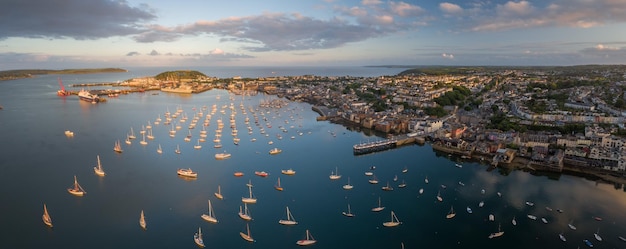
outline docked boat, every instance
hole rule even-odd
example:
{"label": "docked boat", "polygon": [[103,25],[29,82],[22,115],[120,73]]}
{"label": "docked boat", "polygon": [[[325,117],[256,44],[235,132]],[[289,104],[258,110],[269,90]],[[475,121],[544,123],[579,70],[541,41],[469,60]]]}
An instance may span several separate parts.
{"label": "docked boat", "polygon": [[198,232],[197,231],[194,235],[194,242],[195,242],[197,246],[204,248],[205,246],[204,242],[203,241],[201,230],[201,227],[199,227]]}
{"label": "docked boat", "polygon": [[218,187],[218,192],[214,193],[214,194],[216,197],[217,198],[221,200],[222,198],[223,200],[223,197],[221,193],[221,188],[219,184]]}
{"label": "docked boat", "polygon": [[418,191],[420,195],[423,194],[424,190],[423,188],[420,188],[419,191]]}
{"label": "docked boat", "polygon": [[77,181],[77,179],[75,175],[74,178],[74,184],[72,188],[69,188],[67,189],[70,194],[77,196],[82,196],[87,193],[86,192],[79,184]]}
{"label": "docked boat", "polygon": [[193,178],[197,177],[197,172],[193,172],[190,168],[186,169],[178,169],[177,172],[178,175],[186,177],[193,177]]}
{"label": "docked boat", "polygon": [[269,173],[268,173],[264,171],[255,171],[255,175],[262,177],[266,177],[269,176]]}
{"label": "docked boat", "polygon": [[536,216],[529,214],[528,213],[527,217],[532,220],[536,220],[538,218]]}
{"label": "docked boat", "polygon": [[389,182],[387,182],[387,185],[380,188],[383,190],[386,191],[392,191],[393,189],[389,184]]}
{"label": "docked boat", "polygon": [[118,139],[114,145],[114,146],[113,150],[118,153],[122,153],[123,152],[120,141]]}
{"label": "docked boat", "polygon": [[306,238],[302,240],[298,240],[296,243],[297,245],[304,246],[315,244],[317,242],[310,233],[308,229],[306,231]]}
{"label": "docked boat", "polygon": [[249,227],[249,223],[246,223],[247,231],[247,233],[240,232],[240,236],[245,240],[249,242],[254,242],[254,240],[251,236]]}
{"label": "docked boat", "polygon": [[455,162],[455,166],[459,168],[462,168],[462,164],[456,163]]}
{"label": "docked boat", "polygon": [[480,201],[478,206],[481,208],[484,206],[484,201]]}
{"label": "docked boat", "polygon": [[529,201],[526,201],[525,204],[532,207],[533,205],[534,207],[534,203]]}
{"label": "docked boat", "polygon": [[282,220],[282,219],[278,221],[280,223],[278,224],[287,225],[294,225],[298,224],[297,222],[291,213],[288,207],[286,207],[287,218],[286,220]]}
{"label": "docked boat", "polygon": [[218,153],[216,154],[215,155],[215,159],[220,160],[222,160],[227,159],[231,157],[231,154],[227,153]]}
{"label": "docked boat", "polygon": [[626,238],[622,236],[618,236],[618,237],[621,241],[626,242]]}
{"label": "docked boat", "polygon": [[427,175],[424,180],[424,181],[427,185],[429,182]]}
{"label": "docked boat", "polygon": [[249,197],[242,197],[242,202],[245,203],[256,203],[257,201],[257,199],[252,196],[252,192],[251,189],[252,185],[250,185],[252,184],[248,185],[249,191]]}
{"label": "docked boat", "polygon": [[341,178],[341,175],[338,174],[338,168],[336,168],[335,172],[332,172],[331,170],[331,175],[330,173],[329,177],[331,180],[336,180]]}
{"label": "docked boat", "polygon": [[472,209],[468,206],[466,209],[466,211],[470,214],[474,213],[473,212]]}
{"label": "docked boat", "polygon": [[488,218],[490,222],[491,221],[495,221],[495,216],[493,214],[489,214]]}
{"label": "docked boat", "polygon": [[385,207],[381,205],[381,199],[379,196],[378,201],[378,206],[371,209],[371,211],[376,212],[377,212],[381,211],[385,209]]}
{"label": "docked boat", "polygon": [[194,145],[194,149],[198,150],[202,148],[202,146],[200,144],[200,138],[199,140],[198,138],[197,143],[198,144]]}
{"label": "docked boat", "polygon": [[408,168],[405,166],[402,170],[401,172],[403,173],[407,173],[408,172]]}
{"label": "docked boat", "polygon": [[564,242],[566,242],[566,238],[565,237],[561,232],[558,236],[560,237],[558,238]]}
{"label": "docked boat", "polygon": [[391,220],[383,223],[383,226],[388,227],[394,227],[400,225],[401,223],[398,219],[393,211],[391,211]]}
{"label": "docked boat", "polygon": [[343,215],[347,217],[352,217],[356,216],[352,213],[351,214],[350,204],[348,204],[347,208],[347,212],[343,211],[345,212],[342,212]]}
{"label": "docked boat", "polygon": [[373,172],[367,171],[365,173],[366,176],[372,176],[373,174]]}
{"label": "docked boat", "polygon": [[289,170],[281,170],[281,173],[287,175],[293,175],[297,172],[292,169],[287,169]]}
{"label": "docked boat", "polygon": [[142,210],[141,209],[139,223],[141,228],[145,230],[147,229],[147,227],[145,219],[144,211]]}
{"label": "docked boat", "polygon": [[162,154],[162,152],[163,152],[160,144],[159,143],[157,150],[156,150],[158,154]]}
{"label": "docked boat", "polygon": [[270,155],[274,155],[278,154],[282,152],[283,151],[277,148],[274,148],[270,150],[269,153]]}
{"label": "docked boat", "polygon": [[43,223],[50,227],[53,227],[52,221],[47,209],[45,202],[43,205],[44,212],[42,216]]}
{"label": "docked boat", "polygon": [[219,222],[218,221],[215,216],[214,212],[212,209],[211,201],[209,199],[208,202],[208,213],[206,214],[202,214],[201,217],[204,220],[208,222],[215,223]]}
{"label": "docked boat", "polygon": [[496,238],[502,236],[504,233],[504,231],[501,231],[500,226],[499,224],[498,231],[499,232],[491,233],[488,237],[489,239]]}
{"label": "docked boat", "polygon": [[455,217],[456,213],[455,213],[453,208],[451,205],[451,208],[449,212],[446,216],[447,219],[450,219]]}
{"label": "docked boat", "polygon": [[177,154],[181,154],[181,150],[180,149],[178,144],[175,150],[176,155]]}
{"label": "docked boat", "polygon": [[440,196],[440,192],[438,190],[438,193],[436,197],[436,199],[440,202],[444,201],[442,200],[444,199]]}
{"label": "docked boat", "polygon": [[94,168],[94,171],[96,175],[100,176],[104,176],[105,174],[104,170],[102,168],[101,161],[100,163],[99,155],[97,155],[97,164]]}
{"label": "docked boat", "polygon": [[234,176],[237,177],[241,177],[245,174],[242,172],[234,172]]}
{"label": "docked boat", "polygon": [[280,182],[280,178],[278,177],[276,185],[275,184],[274,188],[279,191],[283,191],[283,187],[282,187]]}
{"label": "docked boat", "polygon": [[518,225],[517,224],[517,222],[514,216],[512,220],[513,221],[511,221],[514,226]]}
{"label": "docked boat", "polygon": [[353,185],[350,184],[350,179],[348,176],[348,180],[347,184],[343,185],[342,188],[346,190],[350,190],[353,189]]}
{"label": "docked boat", "polygon": [[544,217],[542,217],[541,220],[544,224],[547,224],[548,222],[546,218]]}
{"label": "docked boat", "polygon": [[94,103],[100,102],[101,100],[97,94],[93,94],[88,91],[81,89],[78,93],[78,95],[79,99],[87,102]]}

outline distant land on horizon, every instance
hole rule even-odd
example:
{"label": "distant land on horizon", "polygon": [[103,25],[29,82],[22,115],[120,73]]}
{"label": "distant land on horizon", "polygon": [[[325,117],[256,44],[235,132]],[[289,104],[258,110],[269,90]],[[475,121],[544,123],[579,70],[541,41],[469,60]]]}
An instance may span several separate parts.
{"label": "distant land on horizon", "polygon": [[12,70],[0,71],[0,81],[17,79],[34,77],[34,75],[53,74],[82,74],[105,73],[112,73],[127,72],[127,69],[115,68],[95,68],[91,69],[65,69],[59,70],[37,69],[26,69]]}

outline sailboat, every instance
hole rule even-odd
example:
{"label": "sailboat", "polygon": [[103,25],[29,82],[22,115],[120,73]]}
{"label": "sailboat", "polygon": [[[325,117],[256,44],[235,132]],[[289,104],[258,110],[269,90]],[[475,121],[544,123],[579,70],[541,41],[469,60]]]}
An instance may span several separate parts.
{"label": "sailboat", "polygon": [[197,231],[194,235],[194,241],[198,246],[203,248],[205,247],[202,236],[201,229],[199,226],[198,233]]}
{"label": "sailboat", "polygon": [[311,245],[317,242],[310,233],[308,229],[306,231],[306,239],[302,240],[298,240],[296,243],[297,245],[304,246]]}
{"label": "sailboat", "polygon": [[452,206],[451,205],[451,209],[450,211],[446,216],[447,219],[450,219],[455,217],[456,213],[454,211]]}
{"label": "sailboat", "polygon": [[424,180],[424,181],[427,185],[429,182],[427,175]]}
{"label": "sailboat", "polygon": [[147,229],[146,227],[146,223],[145,219],[144,212],[145,211],[141,210],[140,215],[139,223],[142,229]]}
{"label": "sailboat", "polygon": [[150,129],[152,128],[148,129],[148,135],[146,137],[150,140],[154,140],[155,138],[152,132],[152,129]]}
{"label": "sailboat", "polygon": [[406,185],[404,178],[401,183],[401,184],[398,185],[399,188],[403,188],[407,186]]}
{"label": "sailboat", "polygon": [[516,221],[515,217],[513,217],[512,222],[512,223],[515,227],[517,225],[517,221]]}
{"label": "sailboat", "polygon": [[294,225],[298,224],[295,220],[290,211],[288,207],[286,207],[287,219],[288,220],[279,220],[279,224],[288,225]]}
{"label": "sailboat", "polygon": [[391,220],[383,223],[383,226],[388,227],[393,227],[397,226],[402,223],[398,220],[398,219],[393,211],[391,211]]}
{"label": "sailboat", "polygon": [[94,167],[94,172],[99,176],[104,176],[105,174],[105,172],[103,171],[99,157],[99,155],[97,155],[97,166]]}
{"label": "sailboat", "polygon": [[45,202],[43,206],[44,208],[44,212],[42,216],[42,219],[45,224],[50,227],[53,227],[52,221],[47,209]]}
{"label": "sailboat", "polygon": [[355,215],[351,213],[350,205],[348,203],[348,208],[347,212],[342,212],[343,215],[347,217],[354,217]]}
{"label": "sailboat", "polygon": [[160,144],[159,143],[157,150],[156,150],[158,154],[162,154],[162,152],[163,152]]}
{"label": "sailboat", "polygon": [[119,140],[118,139],[114,145],[114,146],[113,150],[118,153],[122,153],[123,151]]}
{"label": "sailboat", "polygon": [[257,199],[252,196],[252,192],[251,189],[252,185],[251,184],[248,186],[249,190],[249,197],[242,197],[242,202],[247,203],[256,203],[257,201]]}
{"label": "sailboat", "polygon": [[275,189],[279,191],[283,191],[283,188],[280,183],[280,179],[279,176],[276,184],[274,187]]}
{"label": "sailboat", "polygon": [[212,209],[211,201],[209,199],[208,201],[208,214],[205,214],[201,215],[201,218],[209,222],[213,223],[217,223],[218,221],[216,218],[214,213]]}
{"label": "sailboat", "polygon": [[74,184],[72,188],[69,188],[67,189],[69,193],[74,195],[77,196],[83,196],[86,192],[79,184],[77,181],[77,179],[75,175],[74,177]]}
{"label": "sailboat", "polygon": [[125,140],[125,142],[127,145],[131,145],[132,143],[129,137],[128,138],[128,134]]}
{"label": "sailboat", "polygon": [[335,172],[331,172],[331,175],[328,177],[332,180],[336,180],[341,178],[341,175],[338,174],[338,169],[337,166]]}
{"label": "sailboat", "polygon": [[440,195],[440,191],[438,191],[438,193],[436,197],[436,199],[440,202],[444,201],[443,200],[441,196]]}
{"label": "sailboat", "polygon": [[348,190],[353,189],[353,185],[350,184],[350,179],[348,176],[348,183],[344,185],[343,184],[343,189]]}
{"label": "sailboat", "polygon": [[245,240],[250,242],[254,242],[254,239],[251,237],[250,232],[249,225],[250,224],[246,223],[247,230],[247,234],[242,232],[240,232],[240,236]]}
{"label": "sailboat", "polygon": [[573,219],[569,224],[568,222],[568,227],[572,230],[577,230],[577,229],[573,224]]}
{"label": "sailboat", "polygon": [[142,140],[140,142],[141,145],[147,145],[147,141],[145,139],[145,134],[146,133],[142,134]]}
{"label": "sailboat", "polygon": [[499,223],[498,232],[495,233],[491,233],[488,237],[490,239],[502,236],[504,233],[505,232],[501,231],[501,228]]}
{"label": "sailboat", "polygon": [[379,196],[378,201],[378,206],[374,208],[370,209],[372,210],[370,211],[377,212],[381,211],[386,208],[383,206],[381,206],[381,199]]}
{"label": "sailboat", "polygon": [[389,182],[387,182],[387,185],[382,187],[381,189],[387,191],[392,191],[393,189],[389,184]]}
{"label": "sailboat", "polygon": [[135,135],[132,127],[130,127],[130,134],[128,134],[128,138],[131,139],[135,139],[136,137]]}
{"label": "sailboat", "polygon": [[248,220],[246,221],[252,220],[251,216],[249,215],[249,211],[246,203],[244,203],[244,207],[242,211],[242,207],[240,206],[239,212],[238,214],[241,219]]}
{"label": "sailboat", "polygon": [[214,193],[214,194],[216,197],[217,198],[221,200],[222,198],[223,200],[223,197],[221,193],[221,188],[219,184],[218,187],[218,192]]}
{"label": "sailboat", "polygon": [[194,149],[198,150],[202,148],[202,146],[200,144],[200,140],[197,140],[197,145],[194,145]]}
{"label": "sailboat", "polygon": [[181,154],[181,151],[178,144],[177,147],[175,151],[176,154]]}
{"label": "sailboat", "polygon": [[599,227],[596,233],[594,233],[594,235],[595,239],[599,241],[602,241],[602,239],[599,234]]}
{"label": "sailboat", "polygon": [[563,240],[561,241],[566,242],[566,239],[564,235],[562,234],[564,233],[560,233],[559,236],[560,240]]}

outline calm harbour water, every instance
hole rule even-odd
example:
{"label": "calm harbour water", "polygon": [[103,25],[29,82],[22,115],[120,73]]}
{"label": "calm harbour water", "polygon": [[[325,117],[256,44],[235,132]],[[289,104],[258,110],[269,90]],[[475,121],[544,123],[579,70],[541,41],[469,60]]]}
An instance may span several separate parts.
{"label": "calm harbour water", "polygon": [[[0,248],[194,248],[193,235],[201,226],[207,248],[297,248],[296,241],[304,238],[307,228],[318,241],[314,248],[400,248],[402,243],[408,248],[584,248],[583,239],[590,239],[596,248],[626,248],[618,236],[626,237],[626,194],[623,189],[573,176],[546,177],[518,171],[502,174],[497,170],[486,172],[487,166],[476,162],[461,162],[456,158],[434,152],[430,146],[408,146],[375,154],[353,156],[352,144],[380,139],[327,122],[317,122],[309,104],[292,102],[280,109],[262,109],[257,104],[277,97],[268,95],[232,96],[224,90],[213,90],[196,95],[158,94],[139,94],[123,95],[100,104],[90,104],[72,96],[64,98],[56,96],[57,74],[29,79],[0,82],[0,140],[3,148],[0,152],[0,225]],[[304,74],[369,76],[395,74],[403,69],[376,69],[338,73],[324,69],[306,73],[307,67],[280,74],[286,69],[256,68],[236,73],[237,68],[203,73],[220,77],[239,75],[245,77]],[[189,118],[173,139],[167,136],[171,126],[153,125],[153,139],[145,147],[139,144],[141,126],[181,107]],[[155,74],[166,69],[138,69],[122,74],[60,75],[65,84],[124,80],[128,78]],[[191,117],[204,106],[210,108],[214,103],[218,109],[207,128],[208,136],[201,150],[194,150],[205,117],[200,118],[191,142],[183,142]],[[248,206],[253,219],[249,224],[255,243],[245,242],[238,233],[245,230],[247,224],[237,216],[242,197],[248,194],[246,183],[251,180],[258,203]],[[233,145],[229,122],[230,108],[221,114],[222,106],[235,106],[240,143]],[[219,117],[224,121],[222,149],[215,149],[212,142]],[[220,223],[210,225],[199,217],[206,211],[209,198]],[[71,196],[66,190],[73,182],[74,174],[87,193],[84,197]],[[198,172],[197,180],[187,180],[176,176],[176,168],[190,168]],[[278,224],[278,220],[286,218],[286,205],[300,224],[290,227]],[[54,228],[48,228],[40,221],[45,202],[52,217]],[[394,211],[402,224],[393,228],[382,227],[382,223],[390,219],[390,211]],[[370,184],[364,172],[374,165],[379,184]],[[107,176],[97,177],[93,171],[98,154]],[[269,137],[262,136],[249,108],[254,109]],[[245,106],[254,134],[248,134],[240,104]],[[123,141],[132,126],[138,138],[128,146]],[[147,231],[142,230],[137,223],[141,209],[146,213]],[[213,155],[224,151],[231,153],[233,158],[216,161]],[[386,209],[379,213],[371,212],[380,196]],[[497,231],[499,224],[505,233],[501,238],[487,239],[489,234]],[[122,141],[123,154],[116,154],[111,148],[118,139]],[[349,203],[356,217],[349,218],[342,215]],[[342,178],[334,181],[328,177],[337,167]],[[298,172],[292,176],[281,175],[280,170],[291,168]],[[279,176],[285,191],[278,192],[273,187]],[[223,201],[213,197],[219,184],[224,196]],[[452,206],[457,212],[455,219],[444,218]],[[267,152],[274,147],[282,149],[283,153],[272,156]],[[265,171],[271,174],[265,178],[255,176],[253,171]],[[350,177],[354,190],[341,189]],[[597,242],[592,234],[598,230],[604,241]],[[76,135],[69,139],[62,133],[71,129]],[[388,181],[394,191],[381,191]],[[180,145],[183,154],[174,154],[175,145]],[[525,217],[527,213],[537,216],[536,222]],[[269,129],[261,117],[266,117],[273,127]],[[155,152],[159,143],[163,149],[162,156]],[[235,171],[245,172],[243,177],[233,177]],[[438,191],[444,199],[441,203],[435,199]],[[568,228],[570,221],[578,227],[575,231]],[[568,241],[559,240],[558,233],[563,233]],[[535,202],[534,208],[524,205],[526,201]],[[407,188],[396,187],[404,179]],[[495,222],[488,221],[489,213],[495,216]],[[472,215],[464,211],[468,206],[473,209]],[[593,216],[603,217],[603,221],[594,221]],[[548,220],[547,225],[539,221],[543,216]],[[455,167],[455,161],[463,164],[462,168]],[[517,227],[511,224],[513,218],[517,220]],[[477,207],[484,200],[484,208]]]}

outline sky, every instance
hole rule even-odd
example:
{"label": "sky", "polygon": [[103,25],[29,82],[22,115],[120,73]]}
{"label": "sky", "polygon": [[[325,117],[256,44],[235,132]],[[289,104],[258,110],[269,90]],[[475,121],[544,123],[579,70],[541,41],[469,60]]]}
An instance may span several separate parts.
{"label": "sky", "polygon": [[470,65],[532,66],[598,64],[626,64],[626,0],[457,0],[435,1],[428,0],[398,1],[374,0],[245,0],[232,1],[196,0],[2,0],[0,4],[0,70],[41,68],[50,69],[101,67],[202,66],[354,66],[377,65]]}

